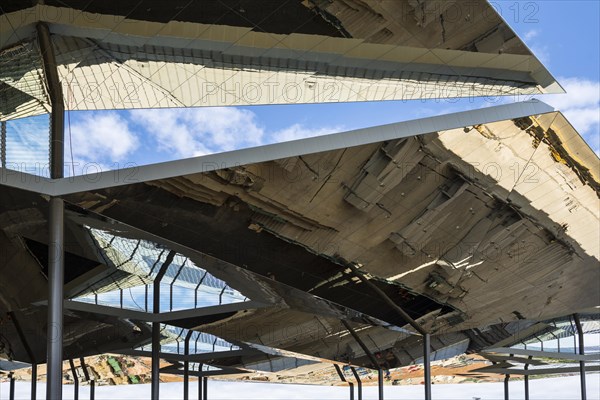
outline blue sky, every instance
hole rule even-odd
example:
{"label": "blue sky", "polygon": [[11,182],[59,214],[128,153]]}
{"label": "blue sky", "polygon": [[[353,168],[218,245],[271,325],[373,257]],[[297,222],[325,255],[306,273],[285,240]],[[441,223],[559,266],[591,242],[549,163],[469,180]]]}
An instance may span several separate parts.
{"label": "blue sky", "polygon": [[[70,112],[65,159],[70,161],[72,148],[76,174],[183,158],[330,133],[471,109],[518,100],[508,96],[492,100],[476,99],[350,103],[213,108],[87,112]],[[567,91],[567,95],[549,95],[536,97],[561,110],[597,153],[600,151],[600,66],[600,2],[596,0],[582,1],[511,1],[491,1],[501,15],[547,67]],[[37,117],[42,138],[46,135],[47,116]],[[24,139],[26,130],[13,123],[11,133]],[[45,138],[39,141],[41,147],[37,154],[43,158],[47,153]],[[11,154],[9,142],[9,160],[18,161],[18,154]],[[34,172],[36,167],[28,166],[28,172]],[[29,124],[27,134],[32,133]]]}

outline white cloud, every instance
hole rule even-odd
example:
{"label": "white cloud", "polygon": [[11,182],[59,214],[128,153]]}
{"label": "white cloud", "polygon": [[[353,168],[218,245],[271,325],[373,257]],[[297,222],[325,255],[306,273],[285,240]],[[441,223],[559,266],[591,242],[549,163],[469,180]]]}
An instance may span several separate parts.
{"label": "white cloud", "polygon": [[139,145],[138,138],[130,128],[127,120],[115,112],[108,113],[83,113],[79,119],[71,126],[70,131],[72,135],[73,149],[73,158],[82,160],[104,162],[123,161],[137,149]]}
{"label": "white cloud", "polygon": [[274,142],[281,142],[294,140],[311,137],[320,136],[328,134],[335,133],[344,130],[340,127],[327,127],[314,129],[305,127],[300,124],[295,124],[283,129],[276,132],[272,134],[272,138]]}
{"label": "white cloud", "polygon": [[524,39],[525,41],[529,41],[539,36],[540,32],[539,30],[535,29],[531,29],[524,34]]}
{"label": "white cloud", "polygon": [[573,78],[559,78],[558,80],[563,86],[567,93],[545,96],[542,100],[546,102],[562,112],[578,132],[583,135],[586,140],[597,153],[599,150],[600,142],[600,82],[586,79]]}
{"label": "white cloud", "polygon": [[256,146],[269,143],[286,141],[332,133],[341,130],[337,127],[308,128],[300,124],[295,124],[283,129],[270,133],[260,124],[255,113],[246,109],[218,107],[211,108],[177,109],[147,110],[133,110],[128,113],[132,122],[142,128],[144,132],[156,142],[158,150],[176,158],[184,158]]}
{"label": "white cloud", "polygon": [[264,131],[258,124],[255,114],[246,110],[235,108],[217,108],[172,109],[150,110],[134,110],[129,112],[130,118],[158,143],[158,150],[180,157],[191,157],[211,153],[258,145],[262,143]]}

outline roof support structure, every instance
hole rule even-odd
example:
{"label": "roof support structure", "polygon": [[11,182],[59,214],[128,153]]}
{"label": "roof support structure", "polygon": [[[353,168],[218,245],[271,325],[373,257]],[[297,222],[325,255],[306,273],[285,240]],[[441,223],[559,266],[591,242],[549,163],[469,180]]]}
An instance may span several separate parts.
{"label": "roof support structure", "polygon": [[[53,196],[50,200],[49,215],[49,246],[48,278],[49,286],[48,309],[47,360],[47,399],[55,399],[62,398],[62,365],[63,345],[62,340],[63,328],[64,268],[64,204],[63,200]],[[50,178],[55,179],[64,178],[64,101],[58,73],[56,60],[48,26],[40,21],[36,26],[37,35],[49,97],[52,105],[50,139]]]}
{"label": "roof support structure", "polygon": [[262,308],[268,306],[260,302],[250,301],[211,306],[201,308],[181,310],[169,312],[149,313],[142,311],[132,310],[77,301],[68,300],[64,302],[64,307],[69,310],[85,312],[118,317],[118,318],[162,323],[171,323],[180,320],[205,316],[221,314],[239,311]]}
{"label": "roof support structure", "polygon": [[[577,329],[579,353],[581,356],[585,356],[584,339],[584,334],[579,316],[578,314],[574,314],[573,319],[575,323]],[[581,395],[581,400],[587,400],[586,381],[585,372],[586,374],[585,360],[581,359],[579,362],[580,366]]]}
{"label": "roof support structure", "polygon": [[[160,357],[159,359],[160,345],[160,322],[152,322],[152,348],[151,389],[152,399],[159,400]],[[158,273],[153,283],[153,314],[160,314],[160,282],[166,273],[169,266],[172,262],[176,254],[172,249],[168,254],[166,259]]]}
{"label": "roof support structure", "polygon": [[[189,400],[189,360],[186,359],[184,362],[184,378],[183,399],[185,400]],[[189,356],[189,349],[190,341],[193,331],[189,330],[186,335],[184,345],[184,354],[186,357]]]}
{"label": "roof support structure", "polygon": [[338,364],[334,364],[334,366],[339,377],[342,382],[348,383],[350,390],[350,400],[354,400],[354,386],[352,382],[347,381],[343,373]]}
{"label": "roof support structure", "polygon": [[357,382],[357,388],[358,400],[362,400],[362,381],[359,375],[356,370],[353,366],[350,366],[351,370]]}

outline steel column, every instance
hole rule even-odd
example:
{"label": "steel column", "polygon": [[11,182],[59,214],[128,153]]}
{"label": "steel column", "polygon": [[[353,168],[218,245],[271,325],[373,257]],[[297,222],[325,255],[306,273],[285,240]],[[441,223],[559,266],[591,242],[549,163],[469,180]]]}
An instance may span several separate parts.
{"label": "steel column", "polygon": [[354,400],[354,386],[352,382],[347,381],[342,371],[339,366],[340,365],[334,364],[334,366],[339,377],[342,382],[347,383],[348,383],[350,390],[350,400]]}
{"label": "steel column", "polygon": [[431,349],[430,344],[430,335],[426,333],[423,337],[423,350],[424,354],[423,356],[424,374],[425,396],[425,400],[432,400],[431,376],[430,353]]}
{"label": "steel column", "polygon": [[6,132],[7,134],[6,127],[6,121],[0,121],[0,165],[2,168],[6,168]]}
{"label": "steel column", "polygon": [[[189,400],[189,361],[187,358],[184,362],[184,394],[183,396],[184,400]],[[189,345],[191,337],[193,333],[193,330],[188,330],[187,334],[185,338],[184,346],[184,354],[186,357],[189,356]]]}
{"label": "steel column", "polygon": [[82,368],[86,382],[89,382],[90,388],[90,400],[94,400],[95,394],[95,388],[94,384],[95,384],[93,379],[91,379],[86,365],[84,357],[80,357],[80,364]]}
{"label": "steel column", "polygon": [[[573,317],[576,327],[577,328],[579,353],[581,355],[585,355],[584,339],[584,335],[581,323],[578,314],[574,314]],[[586,400],[587,398],[586,382],[585,369],[585,362],[586,361],[582,360],[579,362],[580,366],[580,372],[581,394],[581,399]]]}
{"label": "steel column", "polygon": [[383,400],[384,398],[384,387],[383,374],[383,370],[380,368],[378,368],[378,398],[379,400]]}
{"label": "steel column", "polygon": [[203,400],[208,400],[208,378],[206,377],[200,377],[198,378],[203,380]]}
{"label": "steel column", "polygon": [[505,375],[504,384],[504,398],[505,400],[509,400],[509,383],[510,375],[508,374]]}
{"label": "steel column", "polygon": [[[198,400],[204,400],[203,397],[204,392],[203,391],[203,380],[202,376],[199,376],[198,379]],[[199,374],[202,370],[203,364],[199,364]]]}
{"label": "steel column", "polygon": [[351,366],[351,370],[357,382],[357,388],[358,400],[362,400],[362,382],[356,370],[353,366]]}
{"label": "steel column", "polygon": [[11,371],[10,376],[10,380],[9,395],[9,399],[11,400],[15,400],[15,380],[14,375]]}
{"label": "steel column", "polygon": [[63,345],[62,341],[63,329],[63,299],[64,265],[63,251],[64,247],[64,203],[62,199],[52,197],[50,201],[49,208],[49,258],[48,262],[49,272],[48,278],[49,284],[47,350],[47,400],[62,399],[62,355]]}
{"label": "steel column", "polygon": [[36,400],[37,396],[37,364],[33,362],[32,366],[31,379],[31,398],[32,400]]}
{"label": "steel column", "polygon": [[[49,243],[48,280],[49,285],[48,306],[47,361],[47,400],[62,399],[62,363],[63,305],[64,263],[63,255],[64,251],[64,205],[62,200],[57,198],[51,198],[49,206]],[[39,22],[36,27],[46,84],[52,108],[50,134],[50,177],[54,179],[62,178],[64,174],[64,101],[55,58],[54,51],[48,27],[45,23]]]}
{"label": "steel column", "polygon": [[74,400],[78,400],[79,398],[79,381],[75,365],[72,359],[69,359],[69,362],[74,381]]}
{"label": "steel column", "polygon": [[[159,400],[160,373],[160,360],[159,356],[160,350],[160,322],[152,322],[152,354],[151,389],[151,396],[152,400]],[[177,252],[171,251],[168,254],[166,259],[153,282],[153,314],[160,314],[160,283],[173,259],[176,253]]]}
{"label": "steel column", "polygon": [[[525,400],[529,400],[529,375],[524,375],[524,382]],[[528,370],[529,365],[527,362],[524,366],[524,370]],[[527,358],[530,360],[534,357],[530,356]]]}

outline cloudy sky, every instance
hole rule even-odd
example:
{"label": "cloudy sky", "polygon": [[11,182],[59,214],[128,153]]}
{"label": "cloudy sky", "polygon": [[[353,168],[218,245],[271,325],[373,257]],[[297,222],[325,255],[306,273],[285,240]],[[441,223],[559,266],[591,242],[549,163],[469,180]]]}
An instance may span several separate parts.
{"label": "cloudy sky", "polygon": [[[66,160],[77,162],[76,174],[97,172],[97,168],[106,169],[145,164],[243,148],[265,144],[436,115],[526,99],[522,98],[503,97],[491,100],[477,99],[378,102],[339,104],[259,106],[246,107],[86,112],[70,112],[68,118]],[[492,2],[509,24],[549,69],[567,91],[565,95],[549,95],[536,97],[562,111],[595,151],[600,152],[600,75],[599,68],[600,30],[599,25],[600,1],[493,1]],[[47,154],[47,117],[38,117],[40,137],[37,156],[43,161]],[[21,130],[18,123],[13,123],[10,132],[18,140],[27,140],[32,146],[31,122],[22,121]],[[17,154],[11,154],[9,145],[9,160],[18,160]]]}

